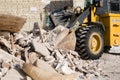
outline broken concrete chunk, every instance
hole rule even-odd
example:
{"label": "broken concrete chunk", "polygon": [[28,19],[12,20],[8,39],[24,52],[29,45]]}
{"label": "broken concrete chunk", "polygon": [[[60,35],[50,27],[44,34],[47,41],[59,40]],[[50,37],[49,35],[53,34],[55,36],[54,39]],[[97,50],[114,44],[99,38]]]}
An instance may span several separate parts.
{"label": "broken concrete chunk", "polygon": [[2,64],[2,68],[8,68],[9,70],[10,66],[10,65],[7,61],[3,60]]}
{"label": "broken concrete chunk", "polygon": [[26,80],[32,80],[32,78],[28,76],[27,75]]}
{"label": "broken concrete chunk", "polygon": [[15,54],[15,58],[16,57],[20,59],[22,58],[20,57],[22,57],[20,52],[16,52]]}
{"label": "broken concrete chunk", "polygon": [[55,56],[57,60],[62,60],[63,59],[63,55],[58,51],[60,50],[55,50]]}
{"label": "broken concrete chunk", "polygon": [[57,34],[58,34],[62,31],[68,28],[63,27],[65,26],[59,25],[52,30],[52,31]]}
{"label": "broken concrete chunk", "polygon": [[[34,80],[50,80],[50,78],[54,75],[50,72],[45,70],[44,69],[45,66],[41,66],[41,68],[36,67],[31,64],[26,64],[26,62],[23,66],[23,71],[27,74]],[[46,65],[46,67],[47,67],[47,66]]]}
{"label": "broken concrete chunk", "polygon": [[28,46],[26,45],[28,44],[27,41],[22,38],[18,40],[18,44],[22,47]]}
{"label": "broken concrete chunk", "polygon": [[10,32],[4,31],[0,31],[0,36],[6,38],[4,39],[9,40],[10,38]]}
{"label": "broken concrete chunk", "polygon": [[3,75],[1,71],[0,72],[0,79],[2,78],[2,74]]}
{"label": "broken concrete chunk", "polygon": [[[56,74],[50,71],[48,71],[44,70],[44,66],[41,66],[41,68],[39,68],[35,66],[34,66],[31,64],[26,64],[26,62],[23,66],[23,71],[27,74],[34,80],[77,80],[78,76],[78,74],[62,75],[58,73],[56,73]],[[46,65],[46,67],[47,67],[47,66]]]}
{"label": "broken concrete chunk", "polygon": [[5,61],[11,62],[13,60],[19,61],[20,63],[24,63],[24,61],[8,53],[1,49],[0,50],[0,59],[7,60]]}
{"label": "broken concrete chunk", "polygon": [[5,76],[6,74],[9,70],[9,69],[5,67],[1,69],[2,76]]}
{"label": "broken concrete chunk", "polygon": [[59,33],[56,38],[54,44],[54,46],[58,46],[59,43],[68,35],[69,31],[69,29],[65,29]]}
{"label": "broken concrete chunk", "polygon": [[86,78],[90,80],[91,79],[95,79],[96,76],[93,74],[86,74]]}
{"label": "broken concrete chunk", "polygon": [[46,62],[50,63],[48,64],[53,64],[55,62],[55,58],[52,59]]}
{"label": "broken concrete chunk", "polygon": [[32,52],[28,54],[30,62],[33,64],[38,58],[36,53],[34,52]]}
{"label": "broken concrete chunk", "polygon": [[59,65],[56,66],[56,70],[61,73],[64,74],[71,74],[76,72],[74,71],[68,67],[68,63],[65,61],[62,62],[57,64]]}
{"label": "broken concrete chunk", "polygon": [[47,56],[45,57],[44,57],[46,61],[50,61],[55,59],[54,58],[53,56]]}
{"label": "broken concrete chunk", "polygon": [[5,60],[9,62],[12,61],[13,58],[12,58],[10,54],[1,49],[0,50],[0,59],[1,59]]}
{"label": "broken concrete chunk", "polygon": [[51,45],[47,43],[44,43],[48,50],[52,51],[53,53],[54,47],[53,46],[49,46]]}
{"label": "broken concrete chunk", "polygon": [[41,35],[45,34],[47,31],[41,28],[40,29]]}
{"label": "broken concrete chunk", "polygon": [[35,50],[35,51],[43,56],[49,56],[50,54],[50,53],[44,44],[45,43],[40,43],[35,40],[33,40],[32,43]]}
{"label": "broken concrete chunk", "polygon": [[5,39],[1,37],[0,38],[0,44],[1,44],[8,48],[9,49],[11,49],[11,45],[10,45],[9,41],[8,41]]}
{"label": "broken concrete chunk", "polygon": [[20,32],[18,33],[14,33],[15,38],[14,36],[16,42],[18,39],[24,38],[24,35]]}
{"label": "broken concrete chunk", "polygon": [[31,48],[29,47],[28,47],[24,49],[24,55],[26,64],[27,63],[31,63],[29,59],[29,55],[28,50]]}
{"label": "broken concrete chunk", "polygon": [[18,69],[11,69],[7,72],[6,76],[1,79],[2,80],[25,80],[25,75],[22,70]]}
{"label": "broken concrete chunk", "polygon": [[26,19],[20,17],[9,15],[0,14],[0,30],[8,31],[12,32],[16,32],[20,31],[20,30],[23,26],[26,21]]}
{"label": "broken concrete chunk", "polygon": [[50,71],[49,72],[57,74],[57,71],[56,73],[55,69],[52,68],[51,65],[50,65],[46,62],[42,60],[40,60],[38,59],[35,64],[37,67],[46,71]]}
{"label": "broken concrete chunk", "polygon": [[71,50],[68,52],[74,56],[80,57],[80,55],[76,52]]}
{"label": "broken concrete chunk", "polygon": [[13,35],[10,35],[10,39],[11,49],[14,50],[15,48],[15,44],[14,46],[15,41],[14,43],[14,39]]}
{"label": "broken concrete chunk", "polygon": [[72,60],[74,57],[71,55],[67,55],[67,63],[68,61],[70,65],[71,63],[71,67],[75,66]]}
{"label": "broken concrete chunk", "polygon": [[54,41],[55,41],[55,37],[58,35],[56,34],[52,31],[51,31],[47,33],[44,40],[45,42],[49,42],[49,44],[53,45]]}

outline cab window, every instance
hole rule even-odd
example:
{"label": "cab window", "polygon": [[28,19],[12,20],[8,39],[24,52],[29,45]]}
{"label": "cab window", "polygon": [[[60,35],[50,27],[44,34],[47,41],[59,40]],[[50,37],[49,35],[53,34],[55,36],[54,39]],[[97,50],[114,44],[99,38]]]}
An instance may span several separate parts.
{"label": "cab window", "polygon": [[119,3],[111,3],[111,7],[110,5],[111,11],[118,11],[119,12],[120,11],[119,7],[120,9]]}

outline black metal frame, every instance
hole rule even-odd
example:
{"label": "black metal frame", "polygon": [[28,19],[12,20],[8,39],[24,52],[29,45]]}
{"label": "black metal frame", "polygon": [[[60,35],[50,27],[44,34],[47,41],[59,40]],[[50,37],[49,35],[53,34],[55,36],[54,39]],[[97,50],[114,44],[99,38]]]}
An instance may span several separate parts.
{"label": "black metal frame", "polygon": [[[111,13],[120,13],[120,0],[110,0],[109,4],[109,8]],[[118,5],[118,7],[116,6],[114,5]],[[113,5],[113,6],[112,7],[112,5]],[[115,10],[112,10],[113,9]]]}
{"label": "black metal frame", "polygon": [[[103,0],[103,6],[101,7],[97,7],[96,15],[97,13],[99,15],[100,14],[113,13],[119,14],[120,13],[120,0]],[[118,10],[114,8],[117,8],[115,7],[114,4],[118,4],[119,6],[118,8],[117,6]],[[112,5],[114,10],[112,10],[111,6],[112,8]]]}

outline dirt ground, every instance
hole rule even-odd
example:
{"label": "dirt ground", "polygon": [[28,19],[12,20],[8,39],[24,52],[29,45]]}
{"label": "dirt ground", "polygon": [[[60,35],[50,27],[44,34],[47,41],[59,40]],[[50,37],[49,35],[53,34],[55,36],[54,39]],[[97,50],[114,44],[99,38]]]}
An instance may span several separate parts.
{"label": "dirt ground", "polygon": [[106,74],[107,76],[105,77],[110,79],[108,80],[119,80],[120,78],[120,55],[114,55],[108,54],[104,54],[102,58],[100,59],[105,61],[103,62],[105,63],[101,64],[101,66]]}
{"label": "dirt ground", "polygon": [[91,74],[91,77],[89,77],[89,79],[87,77],[87,80],[116,80],[120,80],[120,55],[116,55],[105,53],[104,53],[102,57],[98,60],[96,61],[99,61],[99,67],[101,70],[99,77],[95,76],[97,77],[93,77]]}

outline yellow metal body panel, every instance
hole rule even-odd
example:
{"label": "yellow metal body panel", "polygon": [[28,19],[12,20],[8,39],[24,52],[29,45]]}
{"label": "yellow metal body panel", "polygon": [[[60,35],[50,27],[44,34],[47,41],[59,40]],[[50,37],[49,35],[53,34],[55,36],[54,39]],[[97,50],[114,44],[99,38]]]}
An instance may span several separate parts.
{"label": "yellow metal body panel", "polygon": [[[100,15],[98,16],[99,15],[95,15],[96,9],[96,7],[92,7],[91,14],[91,22],[102,22],[104,24],[105,28],[105,36],[104,34],[105,38],[105,46],[120,46],[120,14],[109,13]],[[87,17],[84,21],[84,23],[88,22],[88,18]]]}
{"label": "yellow metal body panel", "polygon": [[[91,18],[90,16],[91,20],[91,22],[95,22],[99,20],[99,18],[96,14],[95,16],[96,8],[97,7],[92,7],[91,12],[91,16],[90,14]],[[86,18],[85,19],[83,23],[85,23],[89,22],[88,19],[90,17],[88,17]]]}
{"label": "yellow metal body panel", "polygon": [[98,17],[99,16],[95,15],[96,9],[96,7],[92,7],[91,12],[91,22],[94,22],[98,21]]}
{"label": "yellow metal body panel", "polygon": [[105,31],[105,45],[108,46],[120,46],[120,14],[116,14],[110,13],[109,14],[105,14],[100,16],[100,22],[103,22],[104,25],[106,30]]}

